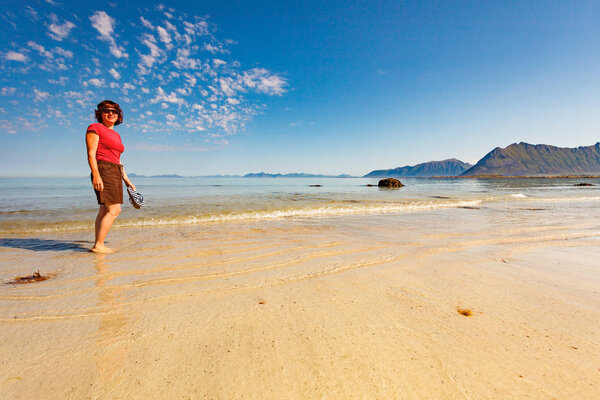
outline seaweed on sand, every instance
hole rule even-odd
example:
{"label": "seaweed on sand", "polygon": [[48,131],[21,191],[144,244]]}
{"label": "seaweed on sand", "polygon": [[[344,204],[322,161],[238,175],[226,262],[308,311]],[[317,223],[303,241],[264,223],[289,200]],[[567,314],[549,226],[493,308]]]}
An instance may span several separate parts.
{"label": "seaweed on sand", "polygon": [[7,282],[10,284],[24,284],[44,281],[50,278],[50,276],[40,274],[39,269],[32,274],[27,276],[17,276],[13,281]]}

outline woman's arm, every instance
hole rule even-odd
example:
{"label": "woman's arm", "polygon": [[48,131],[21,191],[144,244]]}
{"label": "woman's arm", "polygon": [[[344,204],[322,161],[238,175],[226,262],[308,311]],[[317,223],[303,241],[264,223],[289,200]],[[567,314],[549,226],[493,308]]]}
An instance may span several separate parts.
{"label": "woman's arm", "polygon": [[123,180],[126,184],[128,186],[132,187],[132,188],[135,192],[136,188],[135,185],[130,181],[128,176],[123,166]]}
{"label": "woman's arm", "polygon": [[102,179],[99,173],[97,164],[96,155],[99,139],[98,135],[94,133],[88,132],[86,135],[86,143],[87,147],[88,163],[90,167],[92,174],[92,179],[94,190],[102,191],[104,187]]}

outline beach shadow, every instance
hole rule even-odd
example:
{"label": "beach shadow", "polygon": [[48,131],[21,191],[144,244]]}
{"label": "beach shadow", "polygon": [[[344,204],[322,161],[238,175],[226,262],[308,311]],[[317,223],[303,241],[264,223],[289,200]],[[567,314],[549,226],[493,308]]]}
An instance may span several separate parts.
{"label": "beach shadow", "polygon": [[89,248],[83,245],[83,243],[87,244],[87,241],[69,241],[53,240],[34,238],[0,238],[0,247],[19,248],[34,251],[89,251]]}

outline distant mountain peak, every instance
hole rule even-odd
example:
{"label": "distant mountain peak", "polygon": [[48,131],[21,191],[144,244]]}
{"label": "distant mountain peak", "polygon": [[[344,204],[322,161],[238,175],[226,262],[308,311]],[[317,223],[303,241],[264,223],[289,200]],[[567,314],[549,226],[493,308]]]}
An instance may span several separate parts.
{"label": "distant mountain peak", "polygon": [[563,148],[551,145],[520,142],[511,144],[505,148],[496,147],[469,169],[461,176],[485,175],[516,176],[533,176],[575,174],[600,174],[600,142],[590,146],[582,146],[575,148]]}
{"label": "distant mountain peak", "polygon": [[382,170],[374,170],[364,176],[365,177],[421,177],[444,176],[458,176],[471,167],[472,165],[454,158],[437,161],[430,161],[412,166],[408,165],[392,169]]}

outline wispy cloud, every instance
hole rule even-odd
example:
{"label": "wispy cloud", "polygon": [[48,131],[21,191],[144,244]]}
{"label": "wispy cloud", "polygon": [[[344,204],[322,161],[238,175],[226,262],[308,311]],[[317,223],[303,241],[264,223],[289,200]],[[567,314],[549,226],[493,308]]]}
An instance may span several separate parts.
{"label": "wispy cloud", "polygon": [[115,22],[114,18],[110,17],[105,11],[96,11],[93,15],[89,17],[93,27],[97,30],[100,35],[100,39],[109,43],[109,49],[111,53],[114,56],[118,58],[127,58],[128,56],[123,47],[117,44],[113,36]]}
{"label": "wispy cloud", "polygon": [[88,80],[86,85],[84,86],[87,86],[87,84],[97,87],[101,87],[104,86],[105,82],[104,79],[93,78],[93,79]]}
{"label": "wispy cloud", "polygon": [[50,93],[38,90],[39,89],[34,89],[33,92],[34,90],[35,101],[41,101],[47,99],[50,95]]}
{"label": "wispy cloud", "polygon": [[4,87],[0,89],[0,95],[5,96],[15,95],[16,88],[14,87]]}
{"label": "wispy cloud", "polygon": [[76,27],[76,25],[70,21],[66,20],[61,24],[58,23],[56,18],[54,16],[55,22],[47,25],[48,30],[47,35],[56,41],[61,41],[68,37],[72,29]]}
{"label": "wispy cloud", "polygon": [[39,16],[37,12],[34,8],[30,6],[26,6],[25,9],[25,13],[33,20],[39,20]]}
{"label": "wispy cloud", "polygon": [[[117,14],[112,16],[102,9],[80,16],[69,14],[71,22],[53,15],[49,16],[46,32],[52,39],[21,35],[30,38],[20,43],[16,40],[10,44],[12,51],[2,52],[0,67],[5,73],[26,74],[36,67],[38,74],[30,74],[31,82],[16,77],[14,82],[23,82],[1,90],[7,104],[23,110],[23,115],[32,113],[32,108],[51,99],[62,99],[50,110],[45,110],[43,114],[60,112],[59,124],[89,120],[90,111],[98,101],[98,97],[111,98],[121,103],[126,112],[124,126],[136,132],[152,134],[157,137],[170,134],[189,135],[208,144],[197,151],[205,151],[228,144],[227,137],[244,130],[247,123],[266,107],[260,97],[281,96],[288,91],[288,81],[284,76],[265,67],[247,68],[232,55],[235,41],[217,38],[217,30],[207,17],[192,16],[164,6],[140,11],[138,17],[129,15],[126,20]],[[62,41],[60,47],[52,45],[53,40]],[[34,123],[27,125],[32,129],[43,125]],[[81,40],[95,35],[99,40]],[[30,107],[25,107],[25,98],[29,99]],[[88,18],[90,24],[80,23]]]}
{"label": "wispy cloud", "polygon": [[18,52],[12,51],[8,51],[4,56],[5,59],[10,61],[25,62],[27,61],[27,57],[23,54]]}
{"label": "wispy cloud", "polygon": [[263,68],[255,68],[248,71],[244,72],[243,80],[246,85],[250,88],[256,89],[256,91],[267,94],[281,95],[286,92],[287,80],[278,75],[271,72]]}
{"label": "wispy cloud", "polygon": [[134,150],[148,152],[204,152],[209,151],[215,149],[210,147],[186,146],[177,146],[156,144],[146,143],[137,143],[130,146],[129,145],[129,149]]}
{"label": "wispy cloud", "polygon": [[66,50],[60,47],[57,47],[51,50],[58,55],[69,59],[73,58],[73,52],[68,50]]}
{"label": "wispy cloud", "polygon": [[116,68],[111,68],[109,71],[109,72],[113,78],[118,80],[119,78],[120,80],[121,76],[119,72],[114,69]]}
{"label": "wispy cloud", "polygon": [[35,50],[41,55],[47,58],[53,58],[53,54],[49,51],[48,51],[42,46],[32,41],[28,41],[27,44],[30,47]]}

